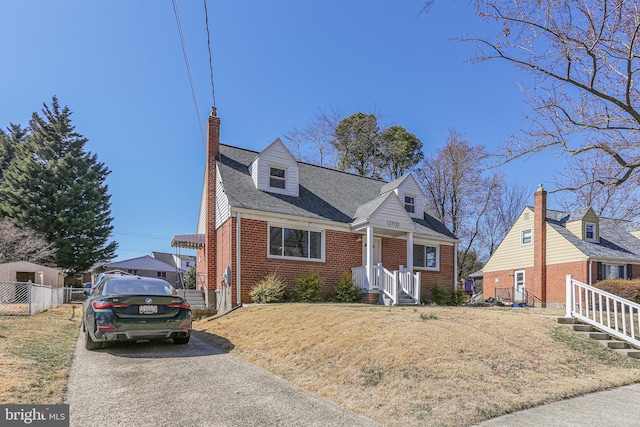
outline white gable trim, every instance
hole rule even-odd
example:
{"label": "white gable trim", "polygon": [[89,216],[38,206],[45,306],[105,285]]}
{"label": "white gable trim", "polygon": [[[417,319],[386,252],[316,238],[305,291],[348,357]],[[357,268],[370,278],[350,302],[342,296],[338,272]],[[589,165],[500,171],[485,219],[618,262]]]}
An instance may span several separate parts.
{"label": "white gable trim", "polygon": [[[297,162],[293,156],[280,139],[276,139],[259,154],[250,166],[250,172],[256,188],[263,191],[299,197],[299,170]],[[285,175],[284,180],[285,188],[272,187],[270,183],[271,175],[271,168],[277,168],[285,171]]]}
{"label": "white gable trim", "polygon": [[373,226],[377,228],[407,232],[415,231],[415,225],[405,208],[403,204],[394,192],[390,192],[385,199],[375,210],[372,214],[367,217],[356,219],[351,227],[360,229],[366,226]]}

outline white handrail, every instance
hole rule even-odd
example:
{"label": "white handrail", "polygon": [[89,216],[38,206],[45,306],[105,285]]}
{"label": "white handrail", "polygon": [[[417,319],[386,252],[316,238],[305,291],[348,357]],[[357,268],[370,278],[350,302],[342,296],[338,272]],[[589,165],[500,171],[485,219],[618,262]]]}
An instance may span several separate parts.
{"label": "white handrail", "polygon": [[615,295],[573,279],[572,275],[566,275],[566,317],[574,317],[584,322],[592,325],[608,333],[639,347],[640,341],[636,333],[640,328],[640,305]]}

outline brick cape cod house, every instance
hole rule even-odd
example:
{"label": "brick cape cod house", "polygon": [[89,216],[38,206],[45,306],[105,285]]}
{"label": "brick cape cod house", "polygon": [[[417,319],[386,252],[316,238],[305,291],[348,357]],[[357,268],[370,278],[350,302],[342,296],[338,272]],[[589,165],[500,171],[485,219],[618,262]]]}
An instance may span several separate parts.
{"label": "brick cape cod house", "polygon": [[573,275],[574,279],[590,285],[604,279],[635,278],[640,277],[640,223],[630,221],[598,217],[591,207],[569,212],[547,209],[547,194],[541,185],[534,195],[534,207],[526,207],[483,268],[483,290],[485,299],[507,293],[515,300],[533,300],[543,304],[565,304],[565,275]]}
{"label": "brick cape cod house", "polygon": [[278,138],[260,153],[219,143],[220,121],[214,108],[208,120],[206,169],[198,223],[198,235],[184,238],[191,241],[197,250],[196,265],[200,286],[204,289],[207,305],[223,312],[243,303],[251,303],[249,291],[265,275],[275,272],[293,289],[296,278],[311,269],[317,272],[324,281],[324,293],[330,293],[343,273],[352,273],[357,285],[361,287],[365,302],[383,301],[396,305],[402,293],[416,301],[429,296],[430,287],[437,285],[450,292],[455,288],[457,239],[443,224],[423,212],[423,193],[412,174],[389,183],[297,161]]}

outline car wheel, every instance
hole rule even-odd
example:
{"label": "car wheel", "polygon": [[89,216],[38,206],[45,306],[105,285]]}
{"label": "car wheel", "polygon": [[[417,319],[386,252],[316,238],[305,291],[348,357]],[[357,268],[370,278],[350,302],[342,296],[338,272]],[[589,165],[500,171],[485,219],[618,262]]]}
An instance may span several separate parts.
{"label": "car wheel", "polygon": [[186,344],[188,343],[190,339],[190,335],[186,337],[177,338],[173,338],[174,345],[175,344]]}
{"label": "car wheel", "polygon": [[86,330],[85,335],[85,349],[90,351],[97,350],[102,348],[102,343],[93,341],[90,335],[88,330]]}

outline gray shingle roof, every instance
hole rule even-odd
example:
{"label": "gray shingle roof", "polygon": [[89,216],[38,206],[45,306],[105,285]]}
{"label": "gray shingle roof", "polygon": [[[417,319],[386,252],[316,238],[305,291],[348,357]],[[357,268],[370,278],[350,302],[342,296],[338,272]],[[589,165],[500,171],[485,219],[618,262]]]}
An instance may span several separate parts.
{"label": "gray shingle roof", "polygon": [[[387,184],[383,181],[359,176],[315,165],[299,162],[299,198],[257,190],[249,172],[249,166],[259,153],[253,151],[221,144],[220,149],[219,169],[230,205],[234,207],[320,220],[326,220],[349,224],[365,209],[368,203],[375,203],[374,199],[378,198]],[[445,226],[425,213],[425,220],[416,220],[416,233],[437,237],[456,238]]]}
{"label": "gray shingle roof", "polygon": [[640,223],[630,221],[607,218],[599,218],[599,230],[600,242],[584,241],[565,228],[564,224],[567,222],[582,219],[588,208],[570,212],[564,212],[553,210],[547,210],[547,223],[555,230],[587,256],[593,258],[626,261],[632,262],[640,260],[640,240],[631,234],[631,231],[635,231],[640,230]]}

